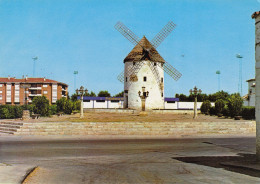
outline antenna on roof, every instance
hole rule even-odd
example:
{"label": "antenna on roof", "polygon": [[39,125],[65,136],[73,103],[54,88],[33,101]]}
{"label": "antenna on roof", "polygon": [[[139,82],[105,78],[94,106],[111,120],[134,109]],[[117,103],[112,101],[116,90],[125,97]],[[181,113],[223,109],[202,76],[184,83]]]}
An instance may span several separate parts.
{"label": "antenna on roof", "polygon": [[32,58],[34,62],[33,65],[33,77],[35,77],[35,63],[37,59],[38,61],[38,57],[37,56]]}

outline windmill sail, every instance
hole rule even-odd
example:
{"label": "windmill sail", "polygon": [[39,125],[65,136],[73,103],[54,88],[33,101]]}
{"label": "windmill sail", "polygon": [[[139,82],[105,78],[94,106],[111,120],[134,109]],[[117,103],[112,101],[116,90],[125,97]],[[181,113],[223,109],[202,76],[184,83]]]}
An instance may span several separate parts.
{"label": "windmill sail", "polygon": [[132,50],[124,60],[124,62],[136,62],[136,64],[131,67],[127,72],[126,70],[126,76],[121,77],[123,72],[119,73],[118,79],[120,82],[124,82],[124,77],[129,77],[129,79],[131,79],[131,76],[136,76],[139,71],[144,63],[143,60],[148,60],[150,64],[148,64],[152,71],[154,75],[159,86],[161,87],[160,77],[158,72],[152,64],[151,61],[154,62],[160,62],[159,66],[169,75],[175,80],[177,81],[182,75],[180,72],[163,59],[156,50],[156,49],[163,41],[173,30],[176,26],[172,21],[169,21],[167,25],[157,34],[151,42],[151,43],[144,37],[140,40],[130,29],[126,27],[123,23],[119,22],[115,25],[115,29],[116,29],[126,38],[133,44],[135,45],[134,49]]}
{"label": "windmill sail", "polygon": [[175,24],[171,21],[169,21],[157,35],[152,39],[151,43],[155,49],[156,48],[157,48],[170,33],[175,29],[176,25],[177,24]]}

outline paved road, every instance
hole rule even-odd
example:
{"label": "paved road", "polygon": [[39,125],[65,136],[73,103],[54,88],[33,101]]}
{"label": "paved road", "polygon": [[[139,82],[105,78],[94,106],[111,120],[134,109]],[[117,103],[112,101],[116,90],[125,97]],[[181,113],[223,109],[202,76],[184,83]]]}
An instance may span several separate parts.
{"label": "paved road", "polygon": [[[40,166],[26,181],[26,183],[98,183],[98,184],[107,183],[191,183],[260,183],[260,173],[256,172],[243,170],[236,168],[225,167],[219,163],[243,158],[243,156],[248,157],[254,157],[255,149],[255,138],[228,138],[204,139],[140,140],[85,140],[81,138],[75,138],[67,140],[64,138],[43,139],[39,138],[36,140],[32,137],[26,139],[18,137],[0,137],[0,162],[18,167],[29,166]],[[0,179],[0,183],[5,181]]]}

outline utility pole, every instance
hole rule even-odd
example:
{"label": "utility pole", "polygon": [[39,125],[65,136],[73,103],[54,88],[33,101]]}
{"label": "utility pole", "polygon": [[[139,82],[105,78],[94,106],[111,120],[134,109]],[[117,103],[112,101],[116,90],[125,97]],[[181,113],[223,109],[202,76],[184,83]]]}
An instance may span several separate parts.
{"label": "utility pole", "polygon": [[35,69],[36,65],[35,67],[36,63],[35,63],[37,59],[38,61],[38,59],[37,55],[36,57],[31,58],[33,59],[33,77],[35,77]]}

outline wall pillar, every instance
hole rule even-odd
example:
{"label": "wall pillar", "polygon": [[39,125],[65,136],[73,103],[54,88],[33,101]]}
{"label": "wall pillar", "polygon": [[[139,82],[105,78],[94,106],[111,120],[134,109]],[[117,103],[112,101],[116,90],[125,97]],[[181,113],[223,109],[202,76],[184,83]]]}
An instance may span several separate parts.
{"label": "wall pillar", "polygon": [[259,162],[260,160],[260,19],[259,12],[255,12],[252,16],[253,19],[255,19],[255,77],[256,81],[255,94],[255,107],[256,125],[256,157]]}

